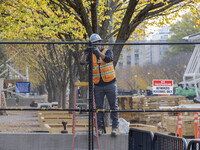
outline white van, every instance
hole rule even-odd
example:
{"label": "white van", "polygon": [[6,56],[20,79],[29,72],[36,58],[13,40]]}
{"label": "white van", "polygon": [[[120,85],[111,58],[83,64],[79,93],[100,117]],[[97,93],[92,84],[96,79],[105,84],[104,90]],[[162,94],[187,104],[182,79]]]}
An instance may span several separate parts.
{"label": "white van", "polygon": [[47,109],[52,108],[52,103],[37,103],[37,108],[49,108]]}

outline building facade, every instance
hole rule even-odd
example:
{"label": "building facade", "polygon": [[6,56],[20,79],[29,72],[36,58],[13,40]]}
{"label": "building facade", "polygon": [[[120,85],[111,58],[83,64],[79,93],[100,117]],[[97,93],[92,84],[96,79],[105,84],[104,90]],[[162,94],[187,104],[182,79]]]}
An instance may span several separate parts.
{"label": "building facade", "polygon": [[[159,62],[164,56],[165,50],[166,52],[169,48],[169,46],[167,45],[127,45],[129,46],[125,46],[122,51],[118,62],[117,67],[123,67],[130,66],[132,67],[138,64],[142,66],[148,63],[154,64],[159,63]],[[150,39],[148,42],[166,42],[170,35],[169,34],[169,29],[171,29],[167,26],[157,30],[154,34],[152,34]],[[143,40],[145,41],[138,41],[141,42],[146,42],[148,41]]]}

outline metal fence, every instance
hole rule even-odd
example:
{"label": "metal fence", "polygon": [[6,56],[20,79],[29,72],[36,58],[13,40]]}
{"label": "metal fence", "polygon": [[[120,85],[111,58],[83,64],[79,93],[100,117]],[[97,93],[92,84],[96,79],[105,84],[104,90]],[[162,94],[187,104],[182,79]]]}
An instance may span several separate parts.
{"label": "metal fence", "polygon": [[[129,150],[186,150],[187,148],[187,144],[185,139],[160,133],[156,133],[154,134],[150,131],[143,130],[132,128],[129,131]],[[191,148],[187,150],[197,150],[199,147],[199,143],[200,141],[191,141],[190,148],[191,146]],[[196,149],[191,149],[193,147],[198,148]]]}
{"label": "metal fence", "polygon": [[187,144],[185,139],[183,138],[181,138],[177,137],[164,134],[160,133],[155,133],[154,135],[153,146],[153,150],[186,150],[187,148]]}
{"label": "metal fence", "polygon": [[129,131],[129,150],[151,150],[152,148],[153,139],[153,135],[152,131],[148,131],[132,128]]}
{"label": "metal fence", "polygon": [[187,150],[199,150],[200,148],[200,140],[191,140],[188,145],[188,146]]}
{"label": "metal fence", "polygon": [[[156,133],[153,139],[153,135],[151,131],[144,131],[136,129],[131,129],[129,135],[129,149],[131,150],[135,150],[139,149],[144,150],[149,150],[153,148],[153,149],[158,150],[186,150],[186,142],[184,138],[180,138],[166,135],[160,133]],[[89,112],[90,116],[89,119],[90,119],[89,123],[90,123],[88,127],[89,135],[88,141],[89,149],[94,149],[93,146],[93,118],[93,112],[103,111],[108,113],[109,112],[116,111],[118,110],[114,110],[94,110],[92,106],[93,106],[93,101],[92,103],[93,95],[93,91],[92,72],[90,67],[90,75],[89,79],[90,81],[89,102],[90,108],[85,110],[83,109],[62,109],[64,110],[56,109],[52,110],[55,111],[74,111],[83,112],[81,111]],[[16,103],[16,108],[1,108],[1,112],[5,111],[9,112],[8,116],[2,116],[5,120],[9,120],[6,118],[9,116],[10,117],[9,122],[6,123],[6,126],[10,126],[13,130],[15,126],[11,124],[13,123],[12,115],[15,119],[17,118],[23,114],[27,114],[26,115],[27,120],[30,116],[34,116],[35,121],[37,119],[36,114],[37,116],[36,111],[40,110],[42,109],[33,109],[28,108],[26,109],[18,108],[21,101],[20,101]],[[157,43],[101,43],[101,45],[171,45],[196,44],[200,44],[200,42],[188,42],[166,43],[159,43],[155,42]],[[86,44],[90,44],[87,42],[0,42],[0,44]],[[119,110],[117,111],[119,112],[192,112],[197,111],[199,112],[200,110],[156,110],[158,109],[146,110],[141,109],[139,110]],[[19,126],[16,127],[20,129],[23,123],[22,120],[26,120],[23,118],[19,118]],[[199,147],[199,143],[191,143],[192,146],[195,145],[194,147]],[[4,127],[5,125],[5,121],[1,126]],[[3,132],[7,130],[8,129],[2,129]],[[30,124],[34,126],[32,122]],[[22,130],[18,131],[22,133]],[[39,130],[37,129],[39,128],[35,129],[33,130]],[[89,65],[92,66],[92,63]],[[28,128],[27,131],[29,131]],[[46,110],[41,110],[44,111]],[[30,112],[35,112],[33,113]],[[34,125],[37,126],[39,125]]]}

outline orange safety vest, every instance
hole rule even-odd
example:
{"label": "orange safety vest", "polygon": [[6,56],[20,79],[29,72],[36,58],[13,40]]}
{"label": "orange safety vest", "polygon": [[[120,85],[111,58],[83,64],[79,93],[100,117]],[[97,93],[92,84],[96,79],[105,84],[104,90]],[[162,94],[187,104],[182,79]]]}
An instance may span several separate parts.
{"label": "orange safety vest", "polygon": [[[93,54],[93,80],[94,84],[98,84],[100,80],[100,74],[101,71],[101,76],[104,82],[109,82],[111,81],[116,77],[113,64],[113,61],[112,61],[108,63],[104,62],[100,56],[99,59],[98,61],[97,59],[97,58],[95,54]],[[101,52],[105,54],[106,52],[106,50],[104,50]],[[101,62],[99,62],[100,64],[100,65],[96,62],[99,61]],[[98,71],[100,70],[100,72]]]}

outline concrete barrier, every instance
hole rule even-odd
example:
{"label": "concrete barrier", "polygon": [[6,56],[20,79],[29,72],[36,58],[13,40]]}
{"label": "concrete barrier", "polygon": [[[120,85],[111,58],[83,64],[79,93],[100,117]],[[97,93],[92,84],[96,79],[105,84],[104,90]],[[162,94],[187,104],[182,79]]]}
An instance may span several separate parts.
{"label": "concrete barrier", "polygon": [[[24,134],[18,133],[14,133],[16,134],[10,133],[0,133],[0,150],[71,150],[72,148],[72,134],[62,134],[42,133],[22,133]],[[128,150],[128,134],[123,134],[125,135],[118,135],[114,137],[110,135],[101,135],[99,139],[100,145],[100,149],[103,150]],[[88,150],[88,136],[87,134],[83,134],[81,135],[77,135],[75,139],[75,149],[78,150]],[[95,138],[94,136],[94,149],[97,150],[96,136]]]}

